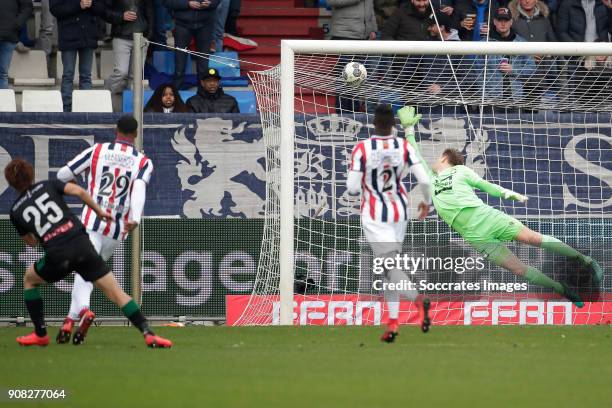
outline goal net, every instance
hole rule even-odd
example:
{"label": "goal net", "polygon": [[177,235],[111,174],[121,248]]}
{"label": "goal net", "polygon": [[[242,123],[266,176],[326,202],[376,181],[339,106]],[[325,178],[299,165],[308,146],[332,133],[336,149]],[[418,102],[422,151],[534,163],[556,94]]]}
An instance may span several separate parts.
{"label": "goal net", "polygon": [[[411,104],[424,116],[414,131],[422,156],[431,165],[447,147],[462,151],[467,165],[486,180],[530,197],[527,204],[499,199],[477,192],[482,201],[512,216],[534,230],[555,236],[597,260],[606,272],[612,265],[609,249],[612,242],[612,117],[612,53],[604,44],[400,42],[283,41],[281,66],[252,74],[265,138],[267,175],[265,229],[253,293],[232,325],[296,324],[380,324],[386,321],[388,308],[374,272],[376,262],[361,230],[360,197],[347,193],[346,180],[353,147],[359,141],[374,136],[373,113],[378,103],[390,103],[394,110]],[[410,216],[402,251],[412,259],[422,259],[423,264],[407,273],[421,294],[432,299],[433,324],[603,324],[612,317],[609,297],[612,281],[606,274],[601,285],[595,285],[587,271],[575,262],[534,247],[509,243],[508,247],[524,262],[556,280],[567,282],[582,294],[586,306],[579,309],[551,291],[527,284],[525,280],[488,262],[442,221],[433,209],[424,221],[417,220],[417,204],[424,199],[413,175],[405,178]],[[348,86],[341,76],[347,63],[364,64],[368,79],[359,87]],[[410,300],[401,300],[400,323],[416,323],[418,309]],[[398,124],[397,135],[405,135]]]}

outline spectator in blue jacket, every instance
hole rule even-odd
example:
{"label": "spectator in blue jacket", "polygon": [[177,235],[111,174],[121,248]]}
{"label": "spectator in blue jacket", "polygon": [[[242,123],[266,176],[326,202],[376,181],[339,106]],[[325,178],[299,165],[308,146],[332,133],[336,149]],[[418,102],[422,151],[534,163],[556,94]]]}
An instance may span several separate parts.
{"label": "spectator in blue jacket", "polygon": [[19,34],[22,26],[24,26],[28,18],[32,14],[33,6],[31,0],[2,0],[0,3],[0,89],[4,89],[8,88],[8,74],[13,53],[19,40]]}
{"label": "spectator in blue jacket", "polygon": [[[535,66],[534,59],[529,56],[517,56],[489,55],[487,59],[486,72],[485,94],[488,99],[495,99],[503,104],[522,101],[524,95],[524,88],[525,82],[535,71]],[[523,42],[527,41],[515,33],[512,29],[512,14],[508,8],[498,8],[495,12],[493,18],[493,28],[490,35],[489,41],[510,42]],[[477,58],[477,63],[482,73],[480,79],[484,78],[484,64],[485,58],[482,56]]]}
{"label": "spectator in blue jacket", "polygon": [[49,4],[51,13],[57,18],[58,32],[58,41],[63,67],[61,90],[64,112],[71,112],[72,95],[77,56],[79,61],[79,89],[92,89],[92,68],[94,51],[97,47],[98,38],[97,25],[98,16],[104,12],[104,0],[50,0]]}
{"label": "spectator in blue jacket", "polygon": [[[209,54],[210,50],[216,21],[216,10],[220,0],[187,1],[189,0],[164,0],[164,3],[171,12],[175,20],[175,47],[185,49],[189,47],[192,38],[195,38],[197,52]],[[175,65],[176,73],[175,84],[178,89],[181,89],[184,79],[187,57],[186,53],[182,52],[175,52]],[[208,57],[196,57],[197,75],[202,78],[206,73],[208,69]]]}

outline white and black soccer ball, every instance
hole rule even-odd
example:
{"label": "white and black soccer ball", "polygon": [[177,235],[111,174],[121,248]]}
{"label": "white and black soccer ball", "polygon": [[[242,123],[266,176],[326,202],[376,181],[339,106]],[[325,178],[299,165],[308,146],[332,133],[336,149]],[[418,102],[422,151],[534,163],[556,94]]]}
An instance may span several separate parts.
{"label": "white and black soccer ball", "polygon": [[361,85],[366,80],[367,76],[367,71],[364,65],[360,63],[356,62],[350,62],[345,65],[342,76],[344,81],[348,86],[357,87]]}

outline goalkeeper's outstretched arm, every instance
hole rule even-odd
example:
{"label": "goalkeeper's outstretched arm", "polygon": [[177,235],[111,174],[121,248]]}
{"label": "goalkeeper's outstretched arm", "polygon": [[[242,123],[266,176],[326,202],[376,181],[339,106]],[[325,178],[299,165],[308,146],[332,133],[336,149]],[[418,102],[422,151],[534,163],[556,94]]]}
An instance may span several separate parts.
{"label": "goalkeeper's outstretched arm", "polygon": [[[407,105],[398,111],[398,116],[402,126],[405,130],[407,140],[415,149],[420,161],[432,177],[433,172],[421,155],[420,150],[416,141],[414,131],[414,127],[421,119],[422,115],[416,113],[416,108]],[[495,197],[499,197],[511,200],[516,200],[522,202],[526,202],[528,197],[489,182],[483,179],[474,172],[470,170],[470,176],[467,181],[469,185]]]}
{"label": "goalkeeper's outstretched arm", "polygon": [[483,179],[470,169],[470,175],[466,180],[469,185],[482,191],[492,196],[496,197],[500,197],[507,200],[514,200],[519,201],[523,203],[527,201],[528,197],[490,182]]}
{"label": "goalkeeper's outstretched arm", "polygon": [[398,111],[398,117],[402,126],[405,131],[405,136],[407,141],[414,149],[418,158],[430,178],[433,174],[432,170],[422,156],[418,145],[415,138],[414,126],[419,122],[423,115],[416,113],[416,109],[411,106],[406,106]]}

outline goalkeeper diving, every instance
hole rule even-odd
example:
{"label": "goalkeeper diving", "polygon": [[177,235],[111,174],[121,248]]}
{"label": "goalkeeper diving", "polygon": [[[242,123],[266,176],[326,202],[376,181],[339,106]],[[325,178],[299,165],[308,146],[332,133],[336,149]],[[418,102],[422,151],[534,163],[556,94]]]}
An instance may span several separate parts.
{"label": "goalkeeper diving", "polygon": [[[551,289],[570,300],[578,307],[583,307],[583,302],[579,294],[564,283],[553,280],[534,267],[525,264],[507,248],[504,242],[515,241],[534,246],[577,260],[591,271],[594,283],[600,284],[603,272],[598,263],[592,258],[581,253],[553,236],[541,234],[525,226],[518,220],[484,203],[476,194],[474,189],[481,190],[492,196],[526,203],[528,197],[484,180],[470,168],[464,165],[463,155],[457,149],[446,149],[429,170],[431,181],[430,185],[432,201],[437,213],[452,229],[458,233],[474,248],[491,262],[525,278],[529,283]],[[405,131],[407,140],[419,152],[414,133],[414,127],[422,117],[411,107],[404,107],[398,111],[398,116]]]}

